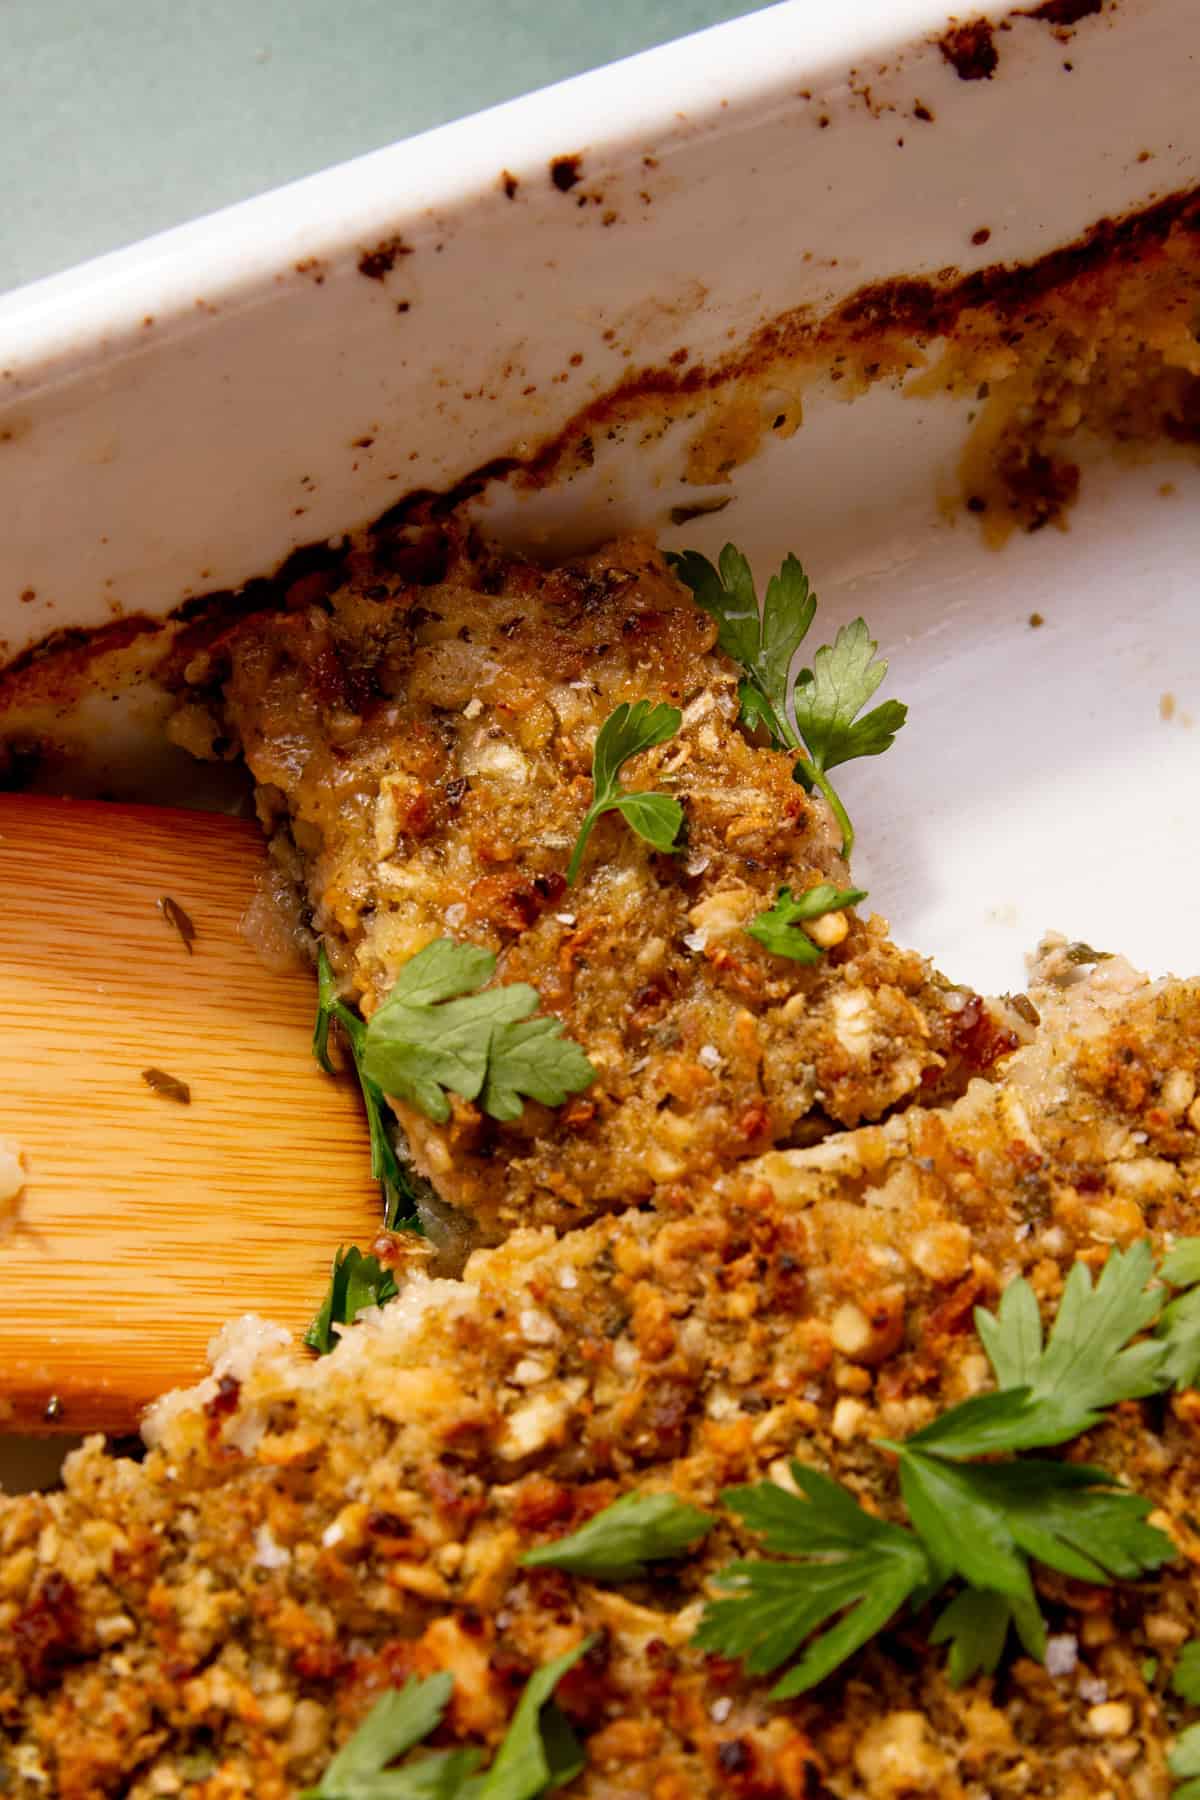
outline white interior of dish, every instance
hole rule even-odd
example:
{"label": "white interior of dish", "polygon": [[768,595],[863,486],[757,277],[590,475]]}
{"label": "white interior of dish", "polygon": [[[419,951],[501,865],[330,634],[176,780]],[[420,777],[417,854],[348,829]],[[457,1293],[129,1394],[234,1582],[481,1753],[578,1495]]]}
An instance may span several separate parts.
{"label": "white interior of dish", "polygon": [[[679,346],[708,361],[788,306],[826,307],[867,280],[1036,257],[1092,224],[1200,180],[1192,0],[1123,0],[1061,38],[1036,20],[1009,18],[992,81],[962,83],[930,39],[945,17],[923,0],[873,0],[854,9],[799,0],[367,159],[0,302],[0,471],[7,525],[0,547],[0,632],[11,653],[59,626],[99,624],[121,609],[165,613],[182,598],[266,572],[296,545],[367,521],[412,487],[446,488],[489,457],[533,447],[634,364],[657,364]],[[862,612],[892,663],[886,691],[910,702],[910,723],[887,757],[846,770],[843,790],[858,827],[857,877],[900,937],[936,957],[948,974],[992,990],[1021,986],[1024,954],[1047,927],[1123,952],[1156,971],[1192,972],[1199,854],[1190,816],[1200,774],[1200,637],[1191,626],[1200,554],[1200,470],[1184,459],[1089,465],[1070,524],[987,551],[971,520],[943,508],[966,429],[966,403],[878,389],[850,405],[814,389],[797,436],[769,444],[719,489],[682,488],[680,429],[647,443],[630,431],[581,479],[524,499],[496,485],[475,504],[479,521],[505,540],[551,552],[639,523],[711,553],[732,538],[765,577],[789,548],[802,556],[822,600],[825,628]],[[358,273],[359,254],[400,232],[410,250],[380,282]],[[673,503],[728,497],[722,513],[673,530],[663,524]],[[562,194],[547,175],[552,157],[582,155],[579,189]],[[520,179],[514,201],[500,187],[503,169]]]}

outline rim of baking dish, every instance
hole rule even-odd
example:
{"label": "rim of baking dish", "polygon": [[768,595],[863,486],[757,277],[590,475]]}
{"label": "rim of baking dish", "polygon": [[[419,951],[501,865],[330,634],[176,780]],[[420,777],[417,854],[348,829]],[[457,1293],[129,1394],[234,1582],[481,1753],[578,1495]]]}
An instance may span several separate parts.
{"label": "rim of baking dish", "polygon": [[[532,168],[571,153],[615,157],[710,132],[731,133],[794,101],[797,83],[840,77],[855,60],[888,55],[936,36],[949,22],[945,0],[854,0],[781,0],[780,4],[698,31],[296,180],[0,295],[0,363],[21,363],[24,383],[38,364],[53,359],[57,376],[101,357],[150,310],[163,323],[194,309],[198,276],[209,298],[227,305],[252,294],[298,256],[334,260],[406,219],[456,211],[493,186],[503,164]],[[972,18],[1001,19],[1012,10],[1005,0],[983,0],[972,9]]]}

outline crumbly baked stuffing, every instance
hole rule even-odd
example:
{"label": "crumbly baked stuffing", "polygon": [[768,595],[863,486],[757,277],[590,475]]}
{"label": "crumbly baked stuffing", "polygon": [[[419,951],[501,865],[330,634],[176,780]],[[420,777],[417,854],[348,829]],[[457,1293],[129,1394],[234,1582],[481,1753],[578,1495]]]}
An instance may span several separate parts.
{"label": "crumbly baked stuffing", "polygon": [[[648,542],[633,539],[551,572],[450,540],[452,562],[432,584],[397,576],[384,547],[351,555],[344,579],[329,594],[302,587],[290,611],[257,613],[237,623],[187,669],[191,691],[175,733],[191,745],[246,756],[278,862],[304,884],[309,914],[351,996],[370,1014],[414,952],[445,933],[499,952],[496,982],[530,981],[599,1070],[596,1083],[558,1111],[530,1103],[517,1123],[501,1126],[464,1101],[444,1127],[404,1103],[395,1107],[419,1171],[492,1242],[517,1225],[565,1226],[711,1176],[737,1159],[872,1118],[909,1099],[953,1092],[1013,1041],[972,994],[944,983],[921,957],[894,946],[881,919],[847,916],[845,936],[811,969],[768,952],[741,929],[789,882],[795,891],[847,876],[827,807],[793,780],[790,755],[752,743],[738,725],[737,670],[715,647],[716,628]],[[673,793],[686,813],[686,846],[680,855],[658,855],[615,815],[599,821],[575,886],[563,876],[591,791],[591,748],[601,723],[621,701],[670,700],[684,712],[681,732],[632,766],[632,785]]]}
{"label": "crumbly baked stuffing", "polygon": [[413,1672],[452,1669],[457,1681],[442,1740],[495,1744],[528,1670],[593,1631],[598,1642],[558,1692],[586,1743],[587,1768],[571,1792],[596,1797],[900,1800],[900,1796],[1156,1800],[1168,1793],[1165,1757],[1177,1707],[1159,1670],[1200,1621],[1193,1497],[1200,1470],[1200,1396],[1121,1405],[1077,1452],[1118,1469],[1153,1500],[1183,1559],[1149,1579],[1105,1589],[1038,1575],[1056,1652],[1046,1668],[1023,1658],[957,1691],[903,1620],[814,1694],[777,1706],[734,1665],[689,1648],[707,1576],[739,1547],[726,1521],[694,1557],[621,1587],[517,1566],[523,1550],[565,1532],[635,1484],[711,1505],[725,1483],[785,1474],[790,1455],[830,1472],[885,1515],[897,1504],[874,1438],[903,1435],[989,1380],[971,1314],[1023,1271],[1050,1314],[1074,1258],[1099,1266],[1112,1245],[1194,1231],[1200,1180],[1200,983],[1146,983],[1113,959],[1075,988],[1036,995],[1042,1023],[994,1081],[976,1080],[954,1105],[908,1111],[808,1147],[777,1152],[564,1236],[528,1227],[471,1258],[462,1281],[430,1281],[412,1250],[401,1298],[348,1330],[333,1355],[305,1364],[280,1332],[253,1320],[223,1335],[212,1379],[157,1408],[144,1463],[113,1459],[97,1438],[70,1459],[62,1492],[0,1500],[0,1788],[14,1796],[283,1800],[314,1779],[382,1690]]}

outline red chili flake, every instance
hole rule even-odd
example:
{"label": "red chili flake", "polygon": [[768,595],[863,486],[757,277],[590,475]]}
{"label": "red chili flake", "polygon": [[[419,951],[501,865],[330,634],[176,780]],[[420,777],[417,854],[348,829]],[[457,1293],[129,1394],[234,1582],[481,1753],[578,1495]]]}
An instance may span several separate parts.
{"label": "red chili flake", "polygon": [[1013,1031],[997,1023],[981,998],[973,993],[961,1009],[951,1016],[949,1030],[951,1047],[969,1069],[980,1072],[988,1068],[1001,1056],[1018,1047],[1019,1040]]}
{"label": "red chili flake", "polygon": [[78,1601],[74,1586],[60,1571],[52,1569],[35,1590],[10,1627],[12,1644],[29,1685],[35,1692],[48,1687],[61,1667],[78,1653],[80,1620]]}
{"label": "red chili flake", "polygon": [[370,1510],[365,1521],[365,1530],[372,1535],[395,1538],[407,1538],[413,1535],[411,1525],[397,1514],[381,1510]]}
{"label": "red chili flake", "polygon": [[927,1347],[966,1330],[972,1322],[974,1305],[981,1292],[981,1283],[976,1274],[972,1273],[964,1277],[945,1299],[928,1315],[922,1333],[922,1344]]}
{"label": "red chili flake", "polygon": [[524,1482],[517,1496],[513,1515],[515,1524],[523,1531],[540,1531],[569,1517],[575,1508],[571,1490],[562,1484],[544,1477],[533,1476]]}
{"label": "red chili flake", "polygon": [[469,1494],[454,1473],[441,1465],[436,1464],[430,1469],[426,1482],[427,1489],[440,1516],[447,1521],[464,1527],[472,1522],[484,1509],[485,1502],[478,1496]]}
{"label": "red chili flake", "polygon": [[237,1409],[240,1393],[240,1383],[233,1375],[223,1374],[218,1380],[216,1393],[206,1402],[203,1409],[207,1418],[215,1424]]}
{"label": "red chili flake", "polygon": [[566,890],[565,877],[557,870],[534,875],[533,884],[535,892],[547,905],[556,903]]}
{"label": "red chili flake", "polygon": [[747,1142],[759,1137],[767,1131],[770,1121],[768,1110],[762,1102],[750,1104],[736,1121],[734,1128],[736,1135]]}
{"label": "red chili flake", "polygon": [[793,1253],[785,1251],[775,1259],[771,1269],[772,1280],[771,1299],[774,1307],[783,1312],[799,1312],[807,1299],[807,1281],[804,1266]]}

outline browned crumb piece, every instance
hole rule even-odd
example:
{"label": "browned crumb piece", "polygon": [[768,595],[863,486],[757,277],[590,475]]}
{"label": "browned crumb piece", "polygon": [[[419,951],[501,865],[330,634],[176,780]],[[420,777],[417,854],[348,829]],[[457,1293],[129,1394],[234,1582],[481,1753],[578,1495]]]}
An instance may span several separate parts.
{"label": "browned crumb piece", "polygon": [[803,1150],[773,1154],[657,1212],[627,1212],[561,1238],[532,1229],[472,1258],[463,1283],[412,1278],[400,1296],[317,1364],[302,1364],[281,1334],[252,1320],[225,1333],[214,1378],[158,1407],[143,1465],[108,1458],[97,1439],[70,1460],[62,1493],[0,1500],[0,1765],[15,1800],[182,1794],[190,1800],[284,1800],[314,1780],[381,1691],[411,1674],[450,1668],[457,1681],[443,1739],[495,1745],[529,1669],[594,1631],[597,1647],[559,1691],[586,1744],[587,1770],[570,1792],[603,1800],[755,1794],[765,1800],[897,1800],[913,1794],[972,1800],[1161,1800],[1176,1713],[1165,1686],[1172,1656],[1200,1623],[1191,1520],[1200,1465],[1198,1396],[1123,1406],[1077,1450],[1148,1493],[1188,1556],[1150,1579],[1103,1589],[1038,1575],[1056,1652],[1050,1669],[1019,1659],[955,1692],[925,1640],[928,1621],[903,1620],[815,1694],[780,1706],[734,1665],[691,1649],[706,1575],[741,1547],[724,1521],[697,1556],[620,1587],[518,1566],[523,1550],[568,1531],[636,1483],[712,1506],[724,1484],[782,1474],[791,1454],[829,1471],[886,1514],[896,1512],[895,1486],[872,1439],[906,1434],[990,1381],[971,1315],[1023,1271],[1050,1314],[1076,1256],[1098,1268],[1112,1245],[1196,1230],[1200,1168],[1200,984],[1132,987],[1127,968],[1112,958],[1070,990],[1038,996],[1044,1022],[998,1083],[978,1082],[948,1111],[918,1109]]}
{"label": "browned crumb piece", "polygon": [[1030,531],[1062,522],[1079,494],[1080,460],[1095,439],[1124,448],[1171,445],[1194,451],[1200,439],[1200,341],[1195,330],[1200,291],[1200,248],[1194,211],[1137,249],[1071,275],[1023,303],[963,307],[934,369],[916,379],[915,390],[972,389],[983,402],[959,466],[967,509],[979,513],[986,538],[998,544],[1015,526]]}
{"label": "browned crumb piece", "polygon": [[[256,779],[263,823],[292,839],[302,861],[311,916],[350,995],[370,1013],[416,950],[445,933],[499,952],[498,982],[530,981],[599,1071],[594,1085],[556,1111],[530,1103],[517,1123],[501,1126],[464,1101],[444,1128],[406,1105],[396,1106],[419,1169],[492,1240],[520,1222],[568,1225],[705,1177],[763,1149],[878,1117],[901,1102],[950,1091],[1015,1041],[981,1017],[976,999],[940,981],[921,958],[894,946],[881,919],[832,919],[831,950],[812,968],[769,953],[742,929],[789,882],[795,891],[847,876],[827,808],[795,783],[789,755],[753,744],[738,724],[737,671],[715,648],[715,628],[647,543],[635,539],[553,572],[458,550],[442,581],[416,586],[394,576],[386,544],[351,557],[351,576],[331,594],[238,623],[204,660],[205,681],[221,685],[222,737],[239,742]],[[658,855],[613,814],[597,823],[575,887],[563,876],[591,793],[591,748],[600,725],[621,701],[671,701],[684,715],[679,734],[631,765],[631,784],[674,794],[686,817],[682,854]]]}

